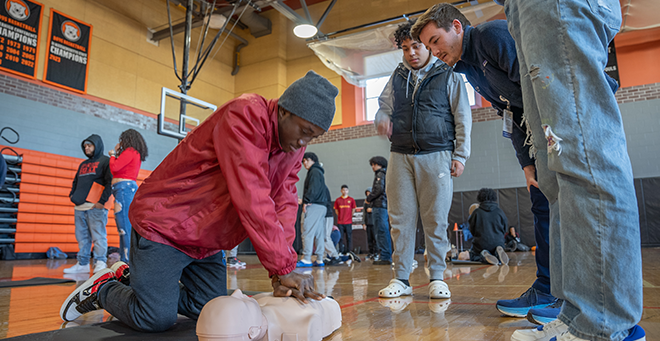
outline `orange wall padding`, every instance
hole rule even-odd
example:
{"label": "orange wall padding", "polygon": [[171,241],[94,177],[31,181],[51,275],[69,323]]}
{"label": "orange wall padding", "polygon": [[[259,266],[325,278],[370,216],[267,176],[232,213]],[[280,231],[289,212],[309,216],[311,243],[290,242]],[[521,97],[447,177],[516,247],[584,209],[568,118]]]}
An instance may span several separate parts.
{"label": "orange wall padding", "polygon": [[[49,247],[58,247],[65,252],[78,252],[78,246],[75,234],[74,205],[70,201],[68,196],[78,167],[83,159],[11,147],[23,157],[21,181],[19,185],[20,190],[15,239],[15,253],[35,253],[46,252]],[[109,210],[107,227],[108,245],[118,247],[120,243],[113,211]],[[147,170],[140,170],[138,177],[138,185],[152,173]],[[114,198],[110,197],[110,201],[114,202]]]}

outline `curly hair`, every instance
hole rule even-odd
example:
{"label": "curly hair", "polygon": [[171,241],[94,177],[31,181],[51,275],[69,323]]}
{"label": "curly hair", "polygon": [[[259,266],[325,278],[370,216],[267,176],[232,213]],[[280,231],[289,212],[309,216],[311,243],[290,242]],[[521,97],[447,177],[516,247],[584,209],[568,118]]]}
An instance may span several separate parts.
{"label": "curly hair", "polygon": [[413,38],[411,34],[411,29],[414,24],[416,20],[417,19],[412,19],[408,21],[399,25],[397,29],[394,33],[394,38],[398,48],[400,49],[402,48],[402,44],[405,40]]}
{"label": "curly hair", "polygon": [[140,155],[141,161],[145,161],[148,155],[148,149],[146,143],[141,134],[137,131],[133,129],[129,129],[123,132],[122,132],[119,138],[120,142],[120,151],[117,151],[117,157],[124,150],[131,148],[135,149]]}
{"label": "curly hair", "polygon": [[484,202],[493,202],[497,201],[497,194],[493,189],[489,188],[483,188],[481,189],[480,189],[477,195],[477,201],[481,203]]}
{"label": "curly hair", "polygon": [[419,41],[419,36],[424,27],[426,27],[429,23],[434,22],[437,28],[441,28],[448,32],[452,26],[453,20],[459,20],[459,21],[463,27],[471,25],[470,21],[465,16],[459,9],[452,5],[447,3],[442,3],[434,5],[423,14],[417,18],[417,21],[410,30],[410,33],[413,39]]}
{"label": "curly hair", "polygon": [[388,160],[381,156],[373,156],[369,161],[370,165],[376,164],[377,165],[381,166],[382,168],[386,168],[388,164]]}

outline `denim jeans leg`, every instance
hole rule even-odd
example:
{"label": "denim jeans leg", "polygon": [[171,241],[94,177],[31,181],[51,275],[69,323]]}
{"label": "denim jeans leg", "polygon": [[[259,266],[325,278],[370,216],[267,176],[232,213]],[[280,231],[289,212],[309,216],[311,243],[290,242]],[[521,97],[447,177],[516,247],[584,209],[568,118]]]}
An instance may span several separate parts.
{"label": "denim jeans leg", "polygon": [[79,249],[77,256],[77,260],[79,264],[84,265],[88,265],[90,262],[90,257],[92,245],[92,239],[87,222],[86,211],[75,210],[75,235],[78,243]]}
{"label": "denim jeans leg", "polygon": [[621,115],[616,101],[603,72],[607,59],[607,46],[621,25],[620,3],[614,0],[599,0],[577,1],[563,0],[536,2],[520,0],[508,0],[505,8],[510,31],[516,42],[519,60],[525,112],[532,130],[537,157],[539,184],[550,204],[551,276],[553,294],[567,300],[558,318],[568,325],[570,333],[582,338],[599,341],[624,339],[630,328],[640,320],[642,311],[642,288],[641,253],[637,204]]}
{"label": "denim jeans leg", "polygon": [[122,181],[112,185],[112,191],[115,198],[115,209],[114,214],[118,232],[120,239],[120,252],[121,262],[129,263],[130,238],[132,227],[128,216],[130,205],[136,192],[138,187],[135,181]]}
{"label": "denim jeans leg", "polygon": [[94,208],[86,211],[87,221],[94,246],[93,247],[93,254],[95,263],[98,261],[107,262],[107,232],[106,228],[108,215],[108,209],[99,209]]}
{"label": "denim jeans leg", "polygon": [[546,294],[551,294],[550,269],[550,248],[549,239],[550,217],[550,210],[548,201],[540,190],[534,186],[530,186],[530,197],[532,204],[532,211],[534,218],[534,228],[536,244],[536,250],[535,255],[537,270],[537,278],[532,287]]}
{"label": "denim jeans leg", "polygon": [[372,217],[374,220],[374,226],[377,232],[377,237],[379,241],[380,251],[380,260],[392,260],[392,245],[388,217],[388,212],[386,208],[382,208],[374,207],[372,210]]}

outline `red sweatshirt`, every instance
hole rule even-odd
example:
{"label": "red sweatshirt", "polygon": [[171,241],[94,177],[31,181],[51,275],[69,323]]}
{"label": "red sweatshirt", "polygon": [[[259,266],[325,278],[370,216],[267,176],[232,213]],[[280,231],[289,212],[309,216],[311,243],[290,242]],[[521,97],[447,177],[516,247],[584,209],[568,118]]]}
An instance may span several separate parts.
{"label": "red sweatshirt", "polygon": [[122,178],[127,179],[136,180],[141,166],[141,158],[139,153],[133,148],[129,147],[121,152],[121,153],[118,157],[110,156],[109,166],[113,176],[113,178]]}
{"label": "red sweatshirt", "polygon": [[196,259],[208,257],[222,250],[230,250],[249,236],[260,260],[271,276],[288,274],[295,268],[297,256],[292,246],[295,235],[295,223],[298,206],[296,184],[305,147],[290,153],[284,153],[279,143],[277,114],[278,110],[277,99],[269,100],[254,94],[245,94],[225,104],[190,133],[160,164],[138,189],[129,214],[130,221],[138,233],[149,240],[171,246]]}

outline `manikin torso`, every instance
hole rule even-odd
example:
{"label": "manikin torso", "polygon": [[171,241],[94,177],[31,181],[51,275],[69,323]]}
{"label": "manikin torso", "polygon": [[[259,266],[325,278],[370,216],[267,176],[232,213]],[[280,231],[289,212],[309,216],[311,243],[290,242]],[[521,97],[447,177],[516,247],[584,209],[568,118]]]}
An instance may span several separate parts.
{"label": "manikin torso", "polygon": [[270,293],[259,294],[251,298],[243,294],[240,290],[236,290],[231,296],[222,296],[209,301],[203,308],[197,323],[197,334],[200,341],[223,340],[287,341],[319,341],[330,334],[341,326],[341,311],[337,302],[329,298],[318,301],[310,299],[306,305],[291,297],[275,297]]}

